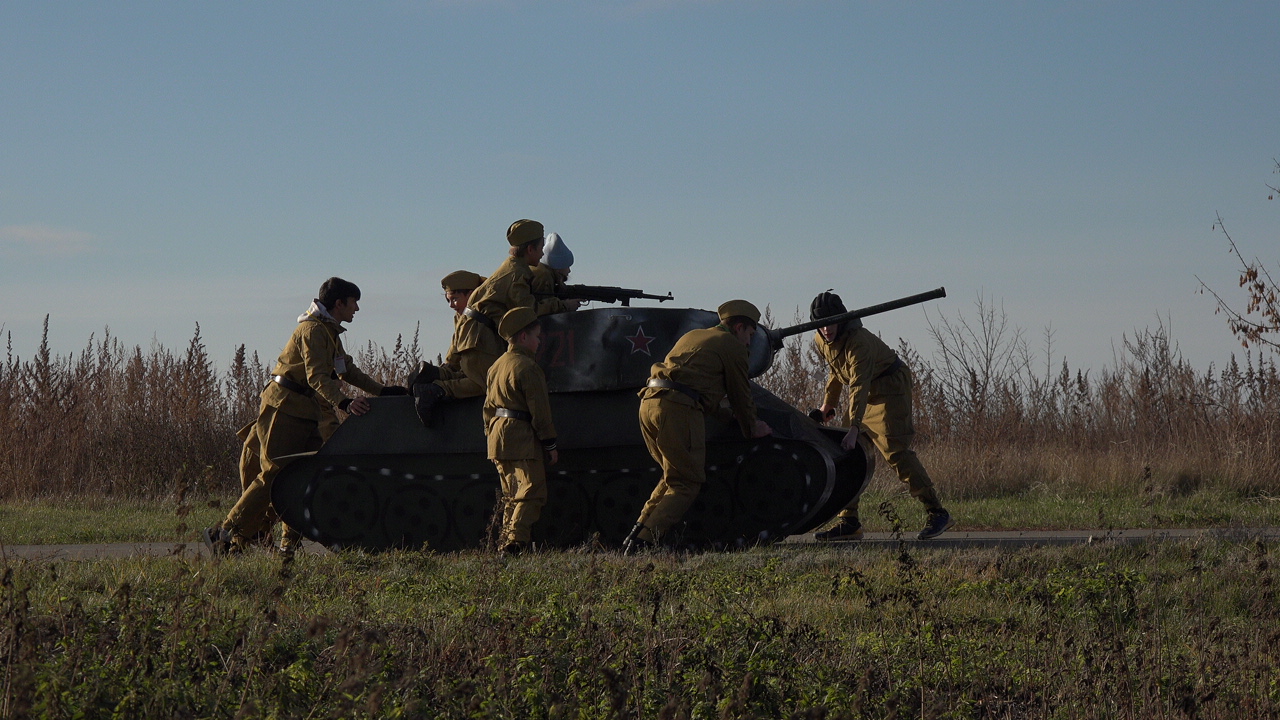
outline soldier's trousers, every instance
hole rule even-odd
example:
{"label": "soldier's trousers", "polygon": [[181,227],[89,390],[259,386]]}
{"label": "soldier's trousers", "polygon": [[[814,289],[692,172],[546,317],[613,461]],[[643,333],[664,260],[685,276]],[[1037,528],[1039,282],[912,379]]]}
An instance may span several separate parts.
{"label": "soldier's trousers", "polygon": [[447,379],[443,371],[440,379],[436,381],[445,391],[448,396],[459,399],[485,395],[488,370],[502,354],[494,354],[485,349],[477,347],[460,353],[458,361],[461,368],[461,373],[450,372]]}
{"label": "soldier's trousers", "polygon": [[531,528],[540,516],[548,496],[544,462],[542,458],[517,460],[493,460],[500,475],[503,504],[502,528],[499,539],[500,547],[515,542],[528,543],[531,538]]}
{"label": "soldier's trousers", "polygon": [[[242,494],[223,522],[223,527],[241,538],[251,538],[268,528],[275,518],[271,503],[271,487],[275,477],[287,463],[276,459],[287,455],[318,450],[324,442],[320,423],[280,412],[277,408],[263,403],[257,420],[243,447],[241,456]],[[260,448],[257,457],[258,473],[250,479],[248,473],[252,472],[254,463],[249,455],[254,444]],[[296,538],[296,534],[286,528],[286,534]]]}
{"label": "soldier's trousers", "polygon": [[705,421],[700,409],[658,396],[642,400],[639,412],[640,427],[650,454],[661,467],[662,477],[644,506],[637,521],[646,528],[639,535],[643,540],[653,541],[682,519],[697,497],[706,478]]}
{"label": "soldier's trousers", "polygon": [[[890,376],[876,381],[868,400],[861,427],[902,482],[907,483],[910,494],[931,510],[941,510],[942,506],[930,477],[911,446],[915,435],[912,420],[912,380],[909,370],[902,368]],[[855,497],[839,515],[843,518],[857,519],[860,499]]]}

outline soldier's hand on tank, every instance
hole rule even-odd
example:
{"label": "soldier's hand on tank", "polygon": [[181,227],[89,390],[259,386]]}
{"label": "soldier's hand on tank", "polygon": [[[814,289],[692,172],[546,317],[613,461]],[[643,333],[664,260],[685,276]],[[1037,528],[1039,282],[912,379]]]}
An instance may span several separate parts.
{"label": "soldier's hand on tank", "polygon": [[580,308],[584,301],[580,299],[575,298],[571,299],[564,300],[565,306],[568,311],[575,311]]}
{"label": "soldier's hand on tank", "polygon": [[768,436],[773,434],[772,428],[767,423],[762,420],[757,419],[753,428],[752,437],[754,439]]}
{"label": "soldier's hand on tank", "polygon": [[823,418],[822,422],[829,422],[835,415],[835,407],[832,405],[824,403],[819,409],[820,412]]}
{"label": "soldier's hand on tank", "polygon": [[367,413],[371,407],[369,401],[366,397],[362,396],[351,400],[347,407],[346,412],[352,415],[358,416]]}
{"label": "soldier's hand on tank", "polygon": [[384,386],[379,395],[380,397],[397,396],[407,396],[409,392],[408,388],[396,385]]}
{"label": "soldier's hand on tank", "polygon": [[851,428],[842,439],[840,444],[843,449],[848,450],[852,450],[859,446],[858,438],[859,432],[858,428]]}

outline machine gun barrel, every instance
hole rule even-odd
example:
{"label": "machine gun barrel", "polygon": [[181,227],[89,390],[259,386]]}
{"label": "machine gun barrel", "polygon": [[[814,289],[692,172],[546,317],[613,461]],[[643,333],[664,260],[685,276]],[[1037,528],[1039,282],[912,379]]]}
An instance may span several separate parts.
{"label": "machine gun barrel", "polygon": [[[572,285],[565,285],[550,295],[562,299],[576,299],[612,303],[621,302],[622,306],[629,307],[631,299],[648,299],[662,301],[673,300],[673,294],[659,295],[647,294],[641,290],[610,286]],[[540,293],[534,294],[540,297],[546,296]]]}
{"label": "machine gun barrel", "polygon": [[783,339],[811,330],[815,330],[829,325],[838,324],[852,319],[865,317],[922,303],[931,300],[946,297],[945,288],[941,287],[934,290],[882,303],[824,318],[779,329],[766,329],[771,349],[775,352],[783,348]]}

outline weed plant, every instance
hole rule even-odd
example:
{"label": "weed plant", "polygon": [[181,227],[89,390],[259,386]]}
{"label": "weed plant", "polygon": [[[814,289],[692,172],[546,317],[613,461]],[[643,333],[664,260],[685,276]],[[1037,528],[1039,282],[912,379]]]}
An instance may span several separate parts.
{"label": "weed plant", "polygon": [[441,556],[418,553],[303,555],[291,566],[263,553],[221,562],[179,557],[68,563],[4,563],[0,594],[0,655],[3,659],[2,717],[549,718],[1256,718],[1280,716],[1280,610],[1275,598],[1275,545],[1205,541],[1128,546],[915,552],[787,546],[720,555],[544,553],[510,559],[475,552]]}

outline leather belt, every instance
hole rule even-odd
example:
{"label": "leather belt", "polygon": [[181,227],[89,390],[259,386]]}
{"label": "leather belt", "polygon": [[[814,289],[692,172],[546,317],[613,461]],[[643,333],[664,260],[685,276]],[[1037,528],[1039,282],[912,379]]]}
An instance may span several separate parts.
{"label": "leather belt", "polygon": [[520,420],[527,422],[532,422],[534,416],[529,412],[509,409],[500,407],[495,409],[495,416]]}
{"label": "leather belt", "polygon": [[305,397],[309,397],[313,396],[315,392],[313,388],[309,386],[297,383],[286,377],[278,375],[273,375],[271,380],[287,390],[303,395]]}
{"label": "leather belt", "polygon": [[895,357],[895,361],[890,366],[875,377],[874,380],[879,380],[895,372],[906,365],[900,358]]}
{"label": "leather belt", "polygon": [[667,389],[675,390],[691,398],[695,403],[697,407],[701,408],[701,398],[698,392],[689,386],[671,380],[658,378],[650,378],[647,383],[647,387]]}
{"label": "leather belt", "polygon": [[497,333],[497,325],[489,316],[484,313],[469,307],[466,307],[463,312],[464,315],[480,323],[491,330]]}

